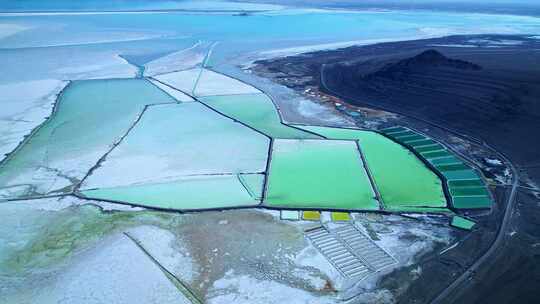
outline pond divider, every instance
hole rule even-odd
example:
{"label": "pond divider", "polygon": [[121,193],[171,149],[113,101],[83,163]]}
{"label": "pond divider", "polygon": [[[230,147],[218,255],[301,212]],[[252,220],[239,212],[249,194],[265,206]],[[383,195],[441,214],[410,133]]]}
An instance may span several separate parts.
{"label": "pond divider", "polygon": [[198,296],[193,293],[188,285],[182,281],[165,267],[155,258],[151,255],[149,251],[143,246],[141,242],[127,232],[122,233],[129,239],[150,259],[164,274],[179,291],[193,304],[204,304],[204,302],[198,298]]}
{"label": "pond divider", "polygon": [[69,80],[68,82],[56,96],[50,115],[46,117],[44,121],[40,124],[31,130],[29,134],[24,136],[23,140],[16,146],[14,150],[6,154],[6,157],[0,161],[0,171],[4,167],[7,162],[31,139],[44,125],[56,115],[61,98],[69,87],[72,86],[73,81]]}

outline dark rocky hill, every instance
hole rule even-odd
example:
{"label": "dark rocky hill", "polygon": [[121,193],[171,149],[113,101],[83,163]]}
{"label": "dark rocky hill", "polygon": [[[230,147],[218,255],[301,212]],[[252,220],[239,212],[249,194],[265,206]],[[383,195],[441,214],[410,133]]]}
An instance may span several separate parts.
{"label": "dark rocky hill", "polygon": [[540,57],[529,50],[512,52],[495,49],[475,49],[471,50],[463,48],[437,50],[427,49],[390,56],[371,56],[365,60],[332,63],[327,65],[324,71],[324,88],[345,98],[352,104],[363,105],[368,104],[427,120],[450,128],[497,145],[507,153],[525,161],[537,161],[538,154],[528,146],[518,149],[512,141],[499,139],[512,137],[511,134],[519,133],[523,141],[535,141],[529,130],[540,128],[540,104],[537,98],[540,93],[540,70],[535,63]]}
{"label": "dark rocky hill", "polygon": [[[526,36],[492,35],[470,36],[454,36],[422,40],[386,43],[310,53],[257,62],[257,71],[301,93],[317,85],[323,92],[340,97],[341,101],[364,107],[379,108],[407,115],[406,124],[415,123],[411,116],[484,141],[504,153],[516,165],[520,166],[520,177],[528,176],[540,185],[540,61],[540,40]],[[538,205],[540,193],[522,188],[519,193],[510,223],[512,234],[508,233],[506,243],[471,279],[455,297],[444,303],[472,303],[540,303],[540,234],[540,209]],[[450,284],[455,263],[461,268],[475,257],[467,254],[467,248],[481,250],[481,246],[490,240],[483,231],[481,238],[466,238],[455,249],[456,254],[451,257],[439,255],[422,263],[422,275],[395,301],[399,303],[429,303],[439,290]],[[401,286],[399,276],[392,272],[388,277],[389,284]],[[490,216],[488,227],[494,227],[499,222],[496,209]],[[508,46],[499,42],[509,40],[517,42]],[[498,187],[498,193],[503,194],[508,188]]]}
{"label": "dark rocky hill", "polygon": [[462,60],[448,58],[436,50],[430,49],[410,58],[403,59],[395,63],[389,63],[379,70],[373,73],[368,74],[363,78],[370,79],[380,77],[394,79],[400,79],[412,73],[422,71],[427,72],[428,69],[443,68],[462,70],[480,70],[481,68],[479,65]]}

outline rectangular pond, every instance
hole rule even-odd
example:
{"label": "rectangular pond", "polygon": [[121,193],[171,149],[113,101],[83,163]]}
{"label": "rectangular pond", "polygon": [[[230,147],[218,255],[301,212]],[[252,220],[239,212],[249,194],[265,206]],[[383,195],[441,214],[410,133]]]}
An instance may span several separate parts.
{"label": "rectangular pond", "polygon": [[[154,208],[177,210],[181,211],[194,210],[214,209],[256,206],[260,204],[259,198],[261,194],[257,193],[258,198],[249,193],[257,190],[255,189],[246,189],[240,178],[236,175],[224,175],[222,176],[198,176],[186,177],[173,181],[164,183],[137,185],[109,188],[91,189],[80,192],[84,197]],[[261,189],[264,179],[264,175],[257,174],[249,177],[250,181],[254,188]]]}
{"label": "rectangular pond", "polygon": [[119,145],[115,148],[83,184],[83,188],[106,188],[138,184],[167,182],[185,176],[226,174],[259,173],[265,171],[267,162],[270,139],[263,135],[249,128],[215,112],[198,102],[160,105],[149,107],[135,126]]}
{"label": "rectangular pond", "polygon": [[229,95],[219,96],[201,97],[200,100],[220,112],[226,115],[234,118],[267,135],[274,138],[289,139],[316,139],[321,137],[296,128],[290,127],[282,123],[278,112],[273,103],[267,95],[263,94],[248,94],[244,95]]}
{"label": "rectangular pond", "polygon": [[332,209],[355,210],[378,210],[379,206],[355,142],[351,141],[319,140],[280,140],[274,140],[264,203],[267,206],[300,209]]}
{"label": "rectangular pond", "polygon": [[[445,208],[447,204],[440,178],[410,151],[401,145],[375,132],[351,129],[346,129],[323,127],[301,127],[329,138],[340,139],[358,140],[377,189],[380,194],[385,210],[398,211],[413,207],[418,209],[422,207],[433,208]],[[395,131],[402,131],[400,128]]]}
{"label": "rectangular pond", "polygon": [[51,117],[32,134],[21,147],[0,165],[0,198],[17,198],[69,192],[85,175],[118,139],[126,133],[147,104],[176,102],[171,97],[144,79],[116,79],[107,80],[73,81],[63,92],[57,101],[56,110]]}

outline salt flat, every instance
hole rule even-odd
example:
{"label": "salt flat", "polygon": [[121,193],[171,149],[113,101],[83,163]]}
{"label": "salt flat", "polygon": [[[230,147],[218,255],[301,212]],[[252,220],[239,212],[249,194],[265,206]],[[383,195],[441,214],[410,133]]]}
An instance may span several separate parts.
{"label": "salt flat", "polygon": [[154,77],[156,79],[164,83],[189,94],[192,94],[198,79],[201,73],[201,69],[191,69],[187,70],[158,75]]}
{"label": "salt flat", "polygon": [[149,81],[165,92],[170,95],[177,100],[181,102],[189,102],[194,101],[194,99],[188,95],[182,92],[160,82],[159,81],[150,79]]}
{"label": "salt flat", "polygon": [[208,45],[199,41],[189,47],[184,49],[183,49],[149,62],[145,64],[145,76],[155,76],[161,74],[169,73],[182,70],[186,70],[194,68],[202,63],[205,57],[207,51]]}
{"label": "salt flat", "polygon": [[129,128],[149,103],[176,102],[171,97],[145,80],[139,79],[125,79],[121,80],[103,80],[74,82],[65,90],[60,99],[55,114],[43,124],[23,146],[0,167],[0,198],[16,198],[36,196],[54,193],[69,193],[72,189],[110,148]]}
{"label": "salt flat", "polygon": [[4,159],[6,154],[11,152],[23,141],[24,137],[30,134],[32,130],[45,121],[46,118],[51,115],[52,109],[58,95],[68,82],[53,79],[40,80],[2,84],[0,86],[0,106],[3,110],[0,113],[0,161]]}

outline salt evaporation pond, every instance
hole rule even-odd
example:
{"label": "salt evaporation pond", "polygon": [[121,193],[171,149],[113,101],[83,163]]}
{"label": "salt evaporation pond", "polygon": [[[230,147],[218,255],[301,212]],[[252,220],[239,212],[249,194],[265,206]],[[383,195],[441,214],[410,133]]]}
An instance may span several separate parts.
{"label": "salt evaporation pond", "polygon": [[[125,138],[107,157],[82,185],[86,187],[112,187],[176,179],[182,176],[258,173],[265,170],[270,139],[265,136],[230,119],[218,114],[199,103],[191,102],[183,104],[169,104],[149,107],[136,125]],[[131,174],[115,178],[115,172],[129,172],[132,168],[137,168]]]}
{"label": "salt evaporation pond", "polygon": [[422,210],[417,207],[433,208],[434,212],[438,208],[446,208],[447,204],[440,178],[423,164],[415,155],[404,147],[377,133],[369,131],[319,127],[301,127],[325,136],[329,138],[340,139],[358,140],[360,146],[373,177],[374,182],[380,194],[385,209],[390,211],[407,210]]}
{"label": "salt evaporation pond", "polygon": [[[55,113],[0,165],[0,201],[71,193],[99,200],[170,210],[198,210],[265,206],[274,208],[412,211],[448,211],[440,179],[406,148],[374,132],[285,125],[271,99],[258,89],[214,72],[239,71],[237,65],[259,58],[300,52],[317,48],[465,33],[539,33],[540,19],[530,17],[432,12],[355,12],[289,9],[262,5],[228,4],[227,10],[254,10],[248,14],[233,12],[202,12],[209,5],[190,2],[187,8],[198,12],[152,12],[89,14],[0,14],[0,87],[5,98],[0,98],[0,108],[16,106],[22,109],[13,128],[0,131],[12,148],[43,121],[43,106],[51,105],[49,97],[71,81],[57,102]],[[239,212],[231,223],[221,219],[225,211],[196,216],[187,232],[167,223],[183,221],[173,213],[141,212],[103,212],[89,203],[99,203],[65,196],[20,202],[3,202],[3,228],[0,233],[0,273],[7,281],[6,293],[7,302],[56,302],[64,299],[120,302],[125,299],[146,302],[175,303],[188,302],[128,236],[106,237],[135,225],[158,226],[193,237],[198,252],[211,253],[217,257],[246,255],[246,247],[237,246],[239,240],[247,245],[249,238],[227,237],[233,227],[242,227],[253,240],[265,240],[247,247],[258,250],[246,256],[259,256],[262,248],[279,242],[289,249],[288,240],[303,239],[300,231],[267,219],[256,221]],[[18,10],[33,2],[35,11],[62,9],[86,10],[104,1],[0,1],[0,9]],[[177,2],[118,1],[106,3],[106,10],[178,9]],[[448,183],[465,187],[454,194],[482,194],[483,182],[478,176],[456,170],[454,178],[465,178]],[[38,84],[48,83],[48,91],[35,98],[26,99]],[[453,200],[454,206],[486,205],[491,202]],[[162,255],[158,262],[178,260],[178,255]],[[147,237],[164,242],[154,230]],[[265,169],[271,151],[276,159]],[[130,207],[98,202],[128,211]],[[389,234],[387,229],[381,242],[388,245]],[[265,294],[275,295],[284,290],[275,288]],[[190,268],[181,266],[177,272],[190,273]],[[161,286],[158,291],[148,287],[148,282]],[[416,241],[411,248],[425,247],[423,234],[421,247]],[[90,248],[105,238],[106,244]],[[280,255],[294,257],[295,250]],[[27,108],[36,100],[36,111]],[[154,77],[146,79],[127,79],[138,76]],[[229,247],[218,247],[222,239]],[[83,249],[89,249],[84,256],[77,253]],[[86,204],[82,206],[60,207],[73,204]],[[219,283],[213,277],[207,284]],[[269,179],[261,172],[269,170]],[[25,105],[14,105],[24,99]],[[384,229],[398,225],[393,222]]]}
{"label": "salt evaporation pond", "polygon": [[306,132],[300,129],[289,126],[281,123],[280,117],[275,106],[267,95],[260,93],[260,94],[226,95],[203,97],[200,100],[222,113],[239,120],[273,138],[290,139],[313,139],[322,138],[315,134]]}
{"label": "salt evaporation pond", "polygon": [[54,113],[17,151],[0,164],[0,198],[18,198],[67,193],[77,184],[96,163],[130,127],[148,104],[165,103],[175,103],[175,100],[144,79],[123,79],[119,80],[79,81],[69,84],[59,99]]}
{"label": "salt evaporation pond", "polygon": [[[98,162],[127,132],[148,104],[194,101],[187,94],[193,95],[216,110],[270,137],[283,139],[318,138],[315,134],[282,124],[277,110],[271,100],[258,89],[200,66],[218,70],[227,70],[252,59],[305,51],[311,49],[343,46],[352,44],[466,33],[536,33],[540,25],[540,19],[531,17],[419,11],[389,11],[385,12],[284,9],[280,7],[268,7],[245,14],[200,11],[204,4],[188,8],[199,11],[120,12],[73,14],[24,13],[0,15],[0,30],[5,33],[0,40],[0,60],[3,70],[0,81],[8,91],[17,87],[8,85],[20,81],[51,79],[62,80],[136,77],[144,65],[145,73],[155,85],[143,79],[135,80],[119,79],[115,80],[72,82],[60,99],[56,113],[23,145],[2,164],[0,169],[0,194],[2,198],[21,198],[71,192]],[[414,157],[406,157],[401,146],[391,145],[413,171],[422,171],[413,186],[420,194],[406,194],[407,187],[398,182],[405,176],[386,176],[389,169],[373,170],[374,179],[386,208],[390,210],[393,205],[405,208],[422,206],[442,208],[446,206],[439,180]],[[128,186],[159,185],[189,174],[197,175],[197,169],[149,179],[154,173],[128,183],[103,183],[92,188],[109,189]],[[144,131],[134,130],[140,141],[130,153],[154,151],[144,143],[157,131],[147,126]],[[237,174],[255,174],[262,172],[260,163],[255,170],[217,170],[220,166],[213,162],[203,172],[232,174],[244,186]],[[385,146],[384,139],[360,136],[359,141],[375,142],[372,146]],[[145,9],[134,4],[119,3],[118,10]],[[367,163],[382,163],[370,154],[370,147],[364,147]],[[182,129],[182,121],[169,121],[166,130]],[[180,147],[170,140],[169,149],[192,149],[187,145]],[[420,191],[417,185],[427,183],[430,189]],[[239,132],[256,132],[244,126]],[[121,147],[110,155],[111,163]],[[67,3],[53,2],[53,8]],[[456,171],[465,178],[475,178]],[[195,139],[200,130],[190,135]],[[74,8],[85,10],[82,4]],[[45,10],[39,5],[34,10]],[[17,10],[16,5],[6,9]],[[131,166],[124,164],[122,171]]]}
{"label": "salt evaporation pond", "polygon": [[272,156],[269,172],[265,201],[265,206],[299,209],[334,209],[357,210],[378,210],[379,206],[357,147],[355,141],[317,140],[276,140],[273,145]]}
{"label": "salt evaporation pond", "polygon": [[[83,196],[95,199],[161,209],[176,210],[199,210],[218,209],[236,207],[254,207],[259,205],[264,178],[262,174],[239,175],[203,175],[182,177],[166,183],[154,183],[106,188],[89,189],[81,191]],[[249,184],[243,181],[247,179]]]}

